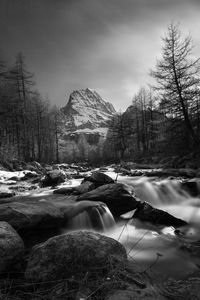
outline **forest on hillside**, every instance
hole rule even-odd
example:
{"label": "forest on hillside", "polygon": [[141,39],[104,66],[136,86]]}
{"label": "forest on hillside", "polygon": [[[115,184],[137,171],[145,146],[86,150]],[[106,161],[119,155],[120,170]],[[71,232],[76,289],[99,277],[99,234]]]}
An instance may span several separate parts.
{"label": "forest on hillside", "polygon": [[178,25],[173,23],[168,27],[168,31],[163,39],[162,57],[157,62],[155,69],[149,73],[155,80],[153,86],[149,87],[143,88],[133,97],[132,104],[125,113],[118,113],[115,118],[111,121],[109,133],[107,139],[107,149],[113,148],[113,152],[115,156],[121,159],[130,158],[137,160],[146,159],[150,161],[154,158],[164,161],[168,157],[175,157],[177,161],[177,156],[181,159],[185,156],[191,163],[192,159],[195,163],[198,163],[198,153],[200,141],[200,59],[192,57],[193,43],[190,36],[184,36],[181,32]]}
{"label": "forest on hillside", "polygon": [[[171,23],[163,40],[163,45],[161,57],[150,75],[154,80],[154,84],[150,87],[142,87],[133,98],[131,106],[124,112],[117,113],[109,123],[108,133],[103,148],[103,153],[97,153],[96,161],[117,161],[121,160],[148,161],[162,161],[168,157],[189,157],[189,161],[198,161],[198,153],[200,142],[200,59],[192,57],[193,43],[191,37],[182,35],[178,25]],[[0,159],[16,159],[25,161],[54,162],[59,162],[59,137],[62,125],[62,113],[57,107],[50,105],[49,99],[43,99],[36,87],[32,73],[27,68],[23,54],[19,53],[16,57],[15,65],[10,66],[2,59],[0,63]]]}

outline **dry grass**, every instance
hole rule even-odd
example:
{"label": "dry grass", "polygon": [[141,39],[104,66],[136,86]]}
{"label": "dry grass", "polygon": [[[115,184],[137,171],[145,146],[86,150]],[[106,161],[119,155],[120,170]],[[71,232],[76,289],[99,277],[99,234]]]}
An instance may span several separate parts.
{"label": "dry grass", "polygon": [[127,261],[111,256],[109,260],[109,263],[101,268],[96,268],[91,270],[83,269],[79,273],[75,273],[69,278],[64,278],[61,280],[51,281],[39,283],[34,283],[26,281],[23,277],[19,278],[18,274],[14,274],[6,279],[0,280],[0,300],[17,300],[21,299],[26,300],[37,300],[41,299],[48,300],[66,300],[77,299],[81,300],[88,299],[101,300],[105,298],[108,293],[113,292],[119,289],[125,289],[132,284],[138,288],[145,288],[145,284],[137,279],[137,274],[131,274],[127,269]]}

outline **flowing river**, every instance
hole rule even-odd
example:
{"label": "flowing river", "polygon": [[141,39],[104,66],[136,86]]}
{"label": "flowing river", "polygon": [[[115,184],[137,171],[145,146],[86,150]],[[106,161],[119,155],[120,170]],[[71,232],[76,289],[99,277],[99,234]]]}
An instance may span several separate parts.
{"label": "flowing river", "polygon": [[[132,186],[138,198],[142,201],[146,201],[150,204],[188,222],[189,226],[181,228],[179,234],[176,234],[173,227],[154,226],[140,221],[136,219],[130,219],[134,212],[131,212],[126,214],[121,222],[115,224],[110,211],[106,208],[101,208],[101,212],[96,209],[93,219],[85,212],[74,218],[70,226],[71,230],[88,228],[90,229],[94,228],[95,220],[100,226],[105,235],[109,236],[121,242],[126,248],[130,260],[132,260],[140,271],[150,270],[152,274],[152,278],[157,278],[158,281],[169,277],[176,278],[182,278],[198,269],[198,260],[179,248],[184,243],[189,243],[200,239],[200,198],[191,196],[181,188],[180,182],[176,180],[167,180],[151,179],[143,177],[136,177],[118,176],[118,182],[122,182]],[[117,174],[113,172],[106,172],[106,174],[115,179]]]}

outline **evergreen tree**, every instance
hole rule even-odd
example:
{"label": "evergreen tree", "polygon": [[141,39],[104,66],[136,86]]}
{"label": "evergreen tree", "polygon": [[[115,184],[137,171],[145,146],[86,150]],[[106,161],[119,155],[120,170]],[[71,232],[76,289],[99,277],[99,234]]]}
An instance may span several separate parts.
{"label": "evergreen tree", "polygon": [[187,138],[192,141],[194,146],[199,145],[199,137],[192,121],[192,117],[191,110],[195,105],[198,93],[197,87],[200,83],[199,72],[199,59],[191,59],[192,49],[192,41],[190,36],[183,38],[179,29],[178,25],[172,24],[168,28],[167,34],[163,39],[164,45],[162,51],[162,58],[157,61],[157,65],[155,70],[150,73],[157,80],[157,85],[153,87],[160,93],[161,105],[167,114],[174,118],[178,118],[183,120],[185,125],[185,130]]}

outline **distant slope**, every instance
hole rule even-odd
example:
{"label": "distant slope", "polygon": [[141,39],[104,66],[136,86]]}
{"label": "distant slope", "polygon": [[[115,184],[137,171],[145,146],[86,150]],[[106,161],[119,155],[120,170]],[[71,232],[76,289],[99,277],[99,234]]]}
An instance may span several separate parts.
{"label": "distant slope", "polygon": [[[87,88],[88,89],[82,90],[78,90],[71,93],[69,100],[66,106],[62,110],[66,118],[65,121],[65,125],[66,131],[71,131],[69,132],[80,130],[84,130],[84,132],[91,132],[91,130],[96,129],[95,132],[96,132],[101,128],[106,128],[108,121],[116,112],[112,104],[103,100],[97,92]],[[102,130],[99,131],[102,132]]]}
{"label": "distant slope", "polygon": [[63,113],[64,117],[63,124],[63,129],[62,133],[60,137],[60,149],[62,153],[62,158],[72,161],[75,160],[88,160],[93,156],[95,160],[95,156],[101,156],[103,144],[107,133],[108,127],[108,122],[116,112],[112,104],[103,100],[99,94],[95,91],[87,88],[88,89],[77,90],[71,93],[68,102],[66,106],[61,109]]}

